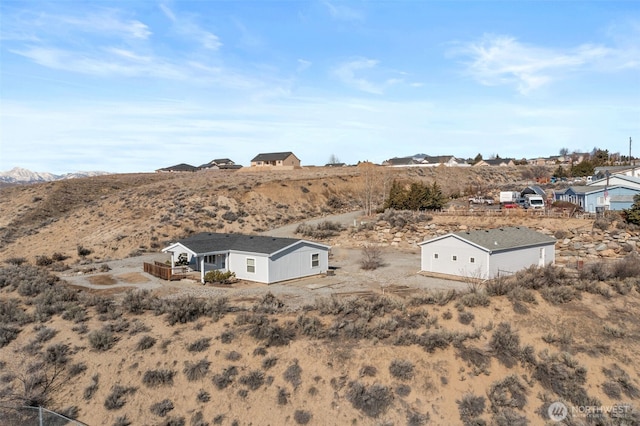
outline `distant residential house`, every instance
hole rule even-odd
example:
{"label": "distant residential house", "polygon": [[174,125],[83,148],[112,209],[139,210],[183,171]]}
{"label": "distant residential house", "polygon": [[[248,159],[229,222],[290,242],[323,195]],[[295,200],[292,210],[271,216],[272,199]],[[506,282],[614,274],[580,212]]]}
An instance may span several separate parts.
{"label": "distant residential house", "polygon": [[348,166],[344,163],[329,163],[325,164],[325,167],[344,167]]}
{"label": "distant residential house", "polygon": [[278,152],[276,153],[263,153],[259,154],[251,160],[251,167],[267,168],[290,169],[301,168],[300,160],[291,152]]}
{"label": "distant residential house", "polygon": [[201,279],[203,283],[206,272],[215,270],[235,272],[236,278],[268,284],[325,273],[328,269],[328,255],[330,246],[300,239],[216,233],[200,233],[188,238],[180,240],[161,250],[171,254],[171,264],[174,268],[180,258],[184,258],[192,269],[201,272]]}
{"label": "distant residential house", "polygon": [[640,164],[636,166],[629,165],[623,166],[608,166],[596,167],[594,170],[594,177],[597,179],[602,179],[606,178],[607,174],[612,175],[625,175],[631,177],[640,178]]}
{"label": "distant residential house", "polygon": [[544,266],[555,262],[555,238],[525,227],[507,227],[487,230],[467,231],[447,234],[419,243],[421,250],[421,270],[425,272],[480,279],[489,279],[504,275],[509,275],[531,266]]}
{"label": "distant residential house", "polygon": [[491,159],[481,160],[474,164],[474,167],[481,166],[507,167],[511,167],[516,165],[514,160],[509,158],[501,159],[503,158],[497,158],[495,159]]}
{"label": "distant residential house", "polygon": [[194,172],[198,170],[198,168],[189,164],[182,163],[180,164],[155,170],[157,171],[155,172]]}
{"label": "distant residential house", "polygon": [[601,180],[599,185],[589,185],[571,186],[563,190],[555,192],[554,199],[558,201],[566,201],[577,205],[582,208],[585,212],[594,213],[605,210],[612,210],[619,211],[625,209],[629,209],[633,204],[634,196],[640,194],[639,182],[621,183],[612,184],[610,178],[610,185],[604,185]]}
{"label": "distant residential house", "polygon": [[607,175],[600,177],[600,174],[596,174],[596,179],[594,179],[590,182],[585,185],[589,186],[597,186],[610,185],[608,186],[623,185],[632,188],[640,189],[640,177],[634,177],[624,174],[620,174],[616,173],[609,175],[608,180],[606,176]]}
{"label": "distant residential house", "polygon": [[200,169],[238,169],[242,167],[242,165],[238,165],[230,159],[226,158],[220,159],[215,159],[198,167]]}
{"label": "distant residential house", "polygon": [[465,167],[469,165],[465,161],[450,155],[440,156],[416,155],[418,156],[402,157],[394,157],[383,162],[382,165],[392,167],[436,167],[440,166],[451,167]]}

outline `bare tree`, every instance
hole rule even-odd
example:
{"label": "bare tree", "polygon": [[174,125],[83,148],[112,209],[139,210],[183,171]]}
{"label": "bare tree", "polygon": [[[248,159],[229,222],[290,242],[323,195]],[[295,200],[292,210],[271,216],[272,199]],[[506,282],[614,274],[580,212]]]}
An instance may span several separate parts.
{"label": "bare tree", "polygon": [[382,252],[380,247],[376,245],[372,245],[368,244],[362,248],[362,257],[360,261],[361,269],[368,270],[375,270],[383,265]]}
{"label": "bare tree", "polygon": [[328,164],[332,164],[333,165],[338,164],[340,163],[340,159],[334,154],[331,154],[328,161]]}

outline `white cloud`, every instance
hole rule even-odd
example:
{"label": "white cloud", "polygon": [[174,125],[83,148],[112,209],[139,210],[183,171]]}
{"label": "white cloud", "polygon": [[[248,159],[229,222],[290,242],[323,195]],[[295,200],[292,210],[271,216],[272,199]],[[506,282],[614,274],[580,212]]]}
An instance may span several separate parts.
{"label": "white cloud", "polygon": [[185,79],[189,74],[188,70],[152,57],[141,56],[127,50],[111,48],[104,49],[106,56],[97,51],[89,53],[55,48],[50,48],[35,46],[30,46],[22,49],[11,50],[11,52],[30,59],[39,65],[54,69],[67,71],[96,76],[124,76],[133,77],[138,76],[157,77],[171,79]]}
{"label": "white cloud", "polygon": [[377,94],[383,94],[383,87],[375,84],[364,78],[357,75],[360,71],[374,69],[378,64],[377,60],[362,58],[341,64],[333,70],[333,74],[346,85],[368,93]]}
{"label": "white cloud", "polygon": [[359,11],[344,5],[345,4],[338,4],[326,1],[323,3],[329,12],[332,18],[339,20],[348,21],[360,21],[364,19],[363,13]]}
{"label": "white cloud", "polygon": [[196,41],[209,50],[217,50],[223,45],[218,36],[204,29],[198,24],[195,21],[195,17],[190,15],[177,14],[167,6],[163,4],[158,5],[162,11],[172,22],[174,30],[179,34],[183,36]]}
{"label": "white cloud", "polygon": [[479,40],[458,46],[451,53],[468,57],[467,72],[474,78],[484,85],[514,85],[520,93],[527,94],[561,78],[568,73],[586,69],[613,70],[620,67],[633,65],[625,58],[621,51],[614,48],[596,44],[583,44],[570,49],[557,49],[540,47],[533,45],[522,43],[512,36],[486,35]]}
{"label": "white cloud", "polygon": [[300,72],[304,71],[312,65],[312,62],[302,59],[298,59],[297,62],[298,64],[297,71]]}
{"label": "white cloud", "polygon": [[[344,84],[349,87],[365,92],[373,94],[383,94],[385,90],[391,87],[405,82],[404,78],[394,77],[398,75],[403,76],[405,73],[393,70],[383,69],[378,69],[379,61],[365,58],[358,58],[351,61],[340,64],[332,70],[333,75],[339,79]],[[387,77],[385,76],[392,73],[393,77]]]}

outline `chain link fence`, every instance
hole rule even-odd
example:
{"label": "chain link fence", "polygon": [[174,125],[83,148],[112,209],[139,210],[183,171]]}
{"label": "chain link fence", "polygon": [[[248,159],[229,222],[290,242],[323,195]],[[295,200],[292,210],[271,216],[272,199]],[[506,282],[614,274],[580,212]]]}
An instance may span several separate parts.
{"label": "chain link fence", "polygon": [[65,425],[72,426],[88,426],[76,420],[71,419],[63,415],[46,409],[42,407],[26,407],[28,406],[16,407],[0,406],[0,424],[8,426],[61,426]]}

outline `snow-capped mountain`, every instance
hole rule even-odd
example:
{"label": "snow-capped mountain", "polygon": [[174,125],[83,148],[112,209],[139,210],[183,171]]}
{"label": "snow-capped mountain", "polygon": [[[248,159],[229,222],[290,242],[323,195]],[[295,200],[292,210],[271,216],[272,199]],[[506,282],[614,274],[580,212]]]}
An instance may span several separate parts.
{"label": "snow-capped mountain", "polygon": [[0,172],[0,182],[19,184],[23,184],[45,182],[66,179],[79,178],[110,174],[106,172],[96,171],[82,172],[68,173],[61,175],[57,175],[45,172],[35,172],[22,168],[17,167],[5,172]]}

